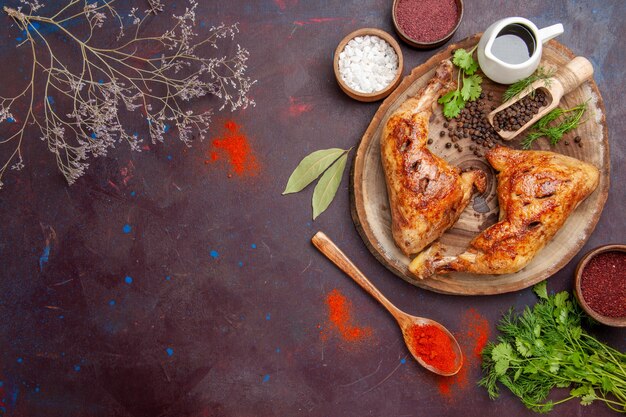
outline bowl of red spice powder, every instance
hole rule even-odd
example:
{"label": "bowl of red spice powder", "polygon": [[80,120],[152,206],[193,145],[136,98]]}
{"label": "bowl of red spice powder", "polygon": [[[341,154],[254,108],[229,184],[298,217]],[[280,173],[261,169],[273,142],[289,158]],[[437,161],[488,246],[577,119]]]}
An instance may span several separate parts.
{"label": "bowl of red spice powder", "polygon": [[586,313],[599,322],[610,326],[621,327],[626,327],[626,245],[618,244],[612,244],[599,247],[586,254],[578,264],[575,274],[575,292],[579,303]]}
{"label": "bowl of red spice powder", "polygon": [[430,49],[435,48],[447,42],[453,36],[460,24],[463,14],[463,0],[394,0],[392,8],[392,16],[395,29],[401,39],[411,46],[420,49]]}

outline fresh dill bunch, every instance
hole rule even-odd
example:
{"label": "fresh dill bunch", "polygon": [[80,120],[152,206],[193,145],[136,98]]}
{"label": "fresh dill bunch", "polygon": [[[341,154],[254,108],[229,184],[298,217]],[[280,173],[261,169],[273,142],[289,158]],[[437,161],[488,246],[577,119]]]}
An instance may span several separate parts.
{"label": "fresh dill bunch", "polygon": [[[544,116],[535,124],[521,144],[523,149],[530,149],[533,143],[538,139],[542,137],[549,139],[551,145],[554,146],[560,141],[565,134],[577,128],[583,115],[587,109],[587,101],[569,109],[555,108]],[[551,125],[551,123],[556,121],[563,118],[561,122],[556,125]]]}
{"label": "fresh dill bunch", "polygon": [[[626,412],[626,355],[596,339],[581,328],[581,322],[587,317],[567,291],[548,296],[545,281],[533,289],[540,299],[532,308],[526,307],[520,315],[511,309],[501,320],[498,326],[500,333],[497,343],[489,343],[482,352],[483,377],[478,384],[486,388],[491,399],[499,397],[500,384],[504,386],[520,399],[527,408],[539,412],[548,412],[556,405],[577,398],[582,405],[588,405],[595,401],[601,401],[614,411]],[[569,394],[560,400],[546,400],[553,388],[569,388]]]}
{"label": "fresh dill bunch", "polygon": [[[547,89],[551,84],[552,78],[555,73],[555,69],[547,69],[543,67],[539,67],[536,72],[535,72],[525,79],[520,80],[509,86],[502,96],[503,103],[517,97],[524,92],[531,89],[531,85],[538,80],[544,80],[544,85]],[[529,95],[534,96],[535,90],[531,90]]]}

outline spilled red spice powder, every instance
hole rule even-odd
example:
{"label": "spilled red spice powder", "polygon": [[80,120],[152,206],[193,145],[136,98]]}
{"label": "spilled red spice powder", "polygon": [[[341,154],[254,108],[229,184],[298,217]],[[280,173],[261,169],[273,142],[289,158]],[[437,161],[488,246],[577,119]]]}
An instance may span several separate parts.
{"label": "spilled red spice powder", "polygon": [[469,372],[479,371],[482,359],[481,354],[489,339],[490,333],[490,328],[488,320],[474,309],[470,308],[464,314],[462,319],[460,328],[465,330],[459,334],[455,334],[464,355],[464,360],[463,365],[456,375],[449,377],[439,377],[438,387],[441,394],[449,400],[457,398],[459,392],[466,390],[469,385]]}
{"label": "spilled red spice powder", "polygon": [[588,262],[583,270],[581,278],[581,288],[582,296],[591,309],[600,314],[607,317],[626,317],[626,252],[611,251],[598,254]]}
{"label": "spilled red spice powder", "polygon": [[[361,340],[371,336],[372,332],[371,327],[361,327],[354,325],[352,314],[352,303],[337,289],[333,289],[326,297],[325,301],[328,308],[329,321],[332,325],[339,333],[345,341],[353,342]],[[322,331],[322,339],[326,340],[329,334]]]}
{"label": "spilled red spice powder", "polygon": [[441,39],[451,31],[457,23],[458,17],[458,10],[455,0],[399,0],[396,6],[395,13],[396,21],[401,30],[409,37],[417,41],[426,42],[433,42]]}
{"label": "spilled red spice powder", "polygon": [[455,370],[456,357],[450,337],[440,328],[433,325],[414,325],[408,329],[411,346],[411,350],[417,354],[424,362],[444,372],[451,372]]}
{"label": "spilled red spice powder", "polygon": [[205,160],[205,165],[209,162],[214,162],[225,156],[234,172],[240,176],[253,176],[257,174],[259,170],[259,165],[250,145],[248,139],[239,126],[234,121],[230,120],[223,124],[226,130],[223,137],[214,139],[211,145],[217,150],[213,150],[208,153],[209,159]]}

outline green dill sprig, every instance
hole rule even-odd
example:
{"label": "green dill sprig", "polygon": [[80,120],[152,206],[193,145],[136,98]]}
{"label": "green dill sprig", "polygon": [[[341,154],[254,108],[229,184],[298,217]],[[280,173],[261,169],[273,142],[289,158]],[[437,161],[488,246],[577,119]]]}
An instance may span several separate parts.
{"label": "green dill sprig", "polygon": [[[498,328],[501,333],[497,343],[489,343],[482,352],[484,377],[478,383],[487,389],[490,398],[494,399],[499,396],[499,383],[505,386],[524,403],[527,408],[539,412],[549,412],[555,405],[577,398],[583,406],[601,400],[610,408],[619,412],[626,412],[626,354],[604,344],[582,329],[581,322],[585,314],[567,292],[548,295],[545,281],[535,286],[534,290],[541,300],[531,308],[527,307],[520,315],[512,310],[501,319]],[[546,400],[553,388],[570,388],[569,395],[559,400]]]}
{"label": "green dill sprig", "polygon": [[[533,143],[538,139],[542,137],[549,139],[551,145],[554,146],[563,138],[563,135],[577,128],[583,115],[587,109],[587,101],[569,109],[556,108],[552,110],[544,116],[535,124],[521,144],[523,149],[530,149]],[[563,117],[561,122],[553,126],[551,123]]]}
{"label": "green dill sprig", "polygon": [[[556,72],[555,69],[547,69],[543,67],[539,67],[536,72],[535,72],[525,79],[520,80],[509,86],[502,96],[502,101],[503,103],[517,97],[526,91],[531,89],[531,85],[538,80],[544,80],[544,85],[547,89],[551,84],[552,78]],[[534,96],[535,90],[531,90],[529,95]]]}

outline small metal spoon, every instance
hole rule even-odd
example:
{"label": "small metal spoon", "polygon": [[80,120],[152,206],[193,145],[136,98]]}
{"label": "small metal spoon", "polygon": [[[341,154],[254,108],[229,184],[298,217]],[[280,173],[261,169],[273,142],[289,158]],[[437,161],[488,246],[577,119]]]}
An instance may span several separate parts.
{"label": "small metal spoon", "polygon": [[[387,299],[365,276],[335,244],[322,232],[317,232],[312,239],[312,243],[329,259],[344,272],[348,275],[388,310],[396,320],[402,331],[405,342],[411,353],[418,362],[424,367],[434,373],[445,376],[451,376],[457,374],[463,363],[463,357],[462,352],[458,343],[454,336],[442,325],[434,320],[410,315],[400,310]],[[453,370],[449,372],[445,372],[424,362],[420,356],[412,349],[411,336],[409,330],[414,325],[422,326],[427,325],[432,325],[442,330],[451,340],[456,359],[456,362]]]}

